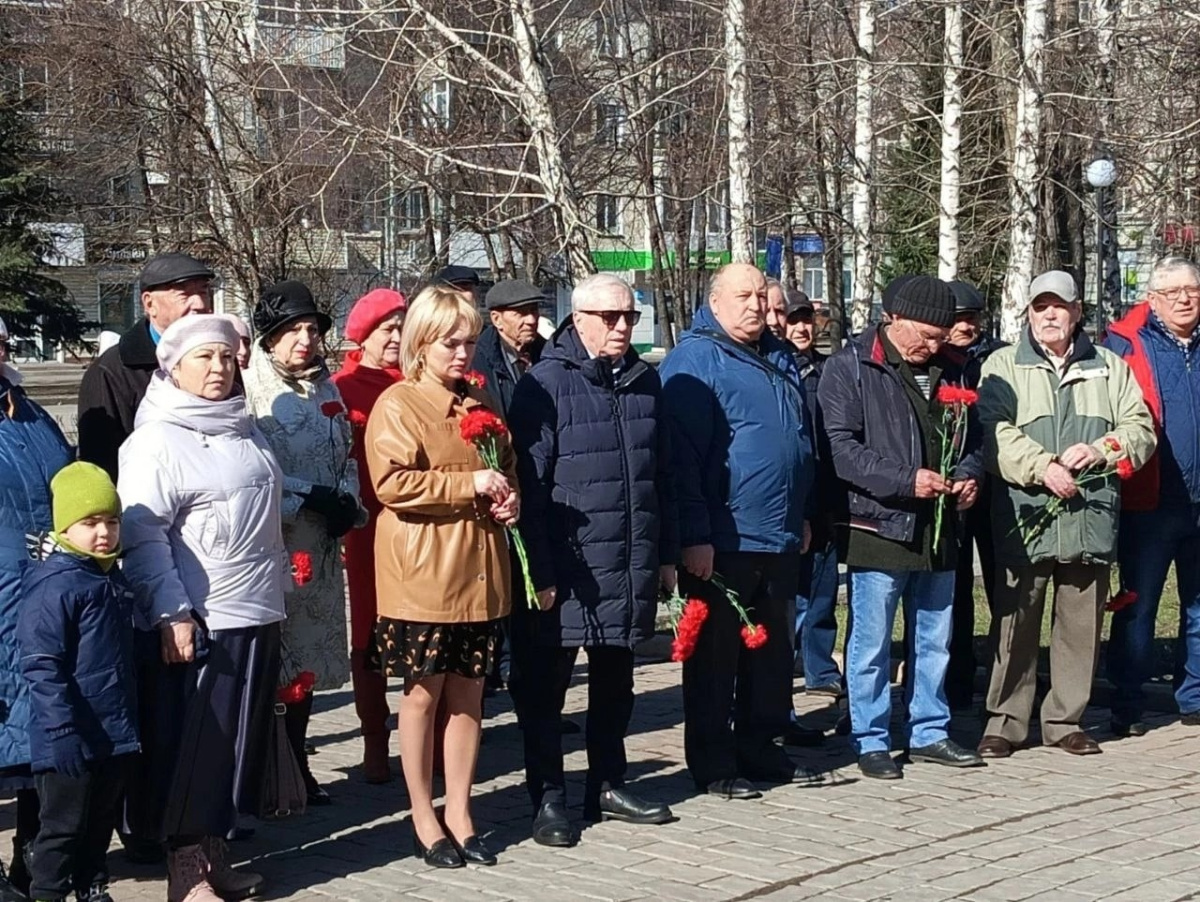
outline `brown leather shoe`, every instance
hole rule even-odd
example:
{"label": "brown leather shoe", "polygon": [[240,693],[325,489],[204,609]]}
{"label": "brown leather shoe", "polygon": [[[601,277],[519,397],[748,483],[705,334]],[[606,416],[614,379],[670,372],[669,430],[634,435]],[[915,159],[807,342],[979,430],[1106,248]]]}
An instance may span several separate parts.
{"label": "brown leather shoe", "polygon": [[1077,731],[1069,734],[1053,744],[1074,755],[1084,755],[1099,754],[1102,750],[1096,741],[1082,731]]}
{"label": "brown leather shoe", "polygon": [[982,758],[1006,758],[1011,756],[1014,750],[1014,745],[1002,737],[995,735],[984,735],[977,746],[977,751]]}

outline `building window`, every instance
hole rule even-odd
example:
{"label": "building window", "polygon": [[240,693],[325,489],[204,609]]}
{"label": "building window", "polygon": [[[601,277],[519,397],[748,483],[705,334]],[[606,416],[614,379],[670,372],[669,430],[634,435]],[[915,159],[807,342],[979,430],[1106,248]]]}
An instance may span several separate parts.
{"label": "building window", "polygon": [[424,189],[412,189],[400,195],[398,207],[399,229],[407,231],[414,231],[424,229],[427,216],[426,194]]}
{"label": "building window", "polygon": [[259,108],[264,119],[276,128],[281,129],[297,130],[301,128],[302,122],[302,114],[300,98],[296,93],[288,90],[264,90],[259,93]]}
{"label": "building window", "polygon": [[616,57],[619,43],[614,30],[606,18],[600,14],[593,16],[594,44],[597,55],[603,57]]}
{"label": "building window", "polygon": [[706,231],[709,238],[722,238],[729,232],[728,221],[727,187],[722,185],[709,195],[707,202]]}
{"label": "building window", "polygon": [[134,320],[134,284],[129,282],[108,283],[102,282],[98,284],[98,320],[102,330],[109,330],[122,333],[133,326]]}
{"label": "building window", "polygon": [[596,105],[596,139],[598,144],[605,147],[615,148],[619,146],[624,133],[625,112],[619,104],[609,103],[604,103]]}
{"label": "building window", "polygon": [[598,195],[596,202],[596,226],[599,231],[610,234],[620,234],[620,211],[617,197],[610,195]]}
{"label": "building window", "polygon": [[451,101],[452,91],[449,79],[439,78],[432,81],[424,96],[424,102],[423,123],[426,128],[446,130],[451,127]]}
{"label": "building window", "polygon": [[49,112],[49,78],[47,64],[9,64],[0,71],[0,84],[5,92],[11,93],[20,104],[24,112],[45,113]]}

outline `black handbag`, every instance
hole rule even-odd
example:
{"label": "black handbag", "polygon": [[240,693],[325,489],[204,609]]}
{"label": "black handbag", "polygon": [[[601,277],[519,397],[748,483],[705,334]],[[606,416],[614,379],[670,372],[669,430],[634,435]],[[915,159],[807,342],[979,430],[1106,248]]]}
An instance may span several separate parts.
{"label": "black handbag", "polygon": [[279,818],[305,813],[307,801],[307,792],[300,767],[295,757],[285,726],[285,704],[276,703],[269,723],[258,815],[262,820]]}

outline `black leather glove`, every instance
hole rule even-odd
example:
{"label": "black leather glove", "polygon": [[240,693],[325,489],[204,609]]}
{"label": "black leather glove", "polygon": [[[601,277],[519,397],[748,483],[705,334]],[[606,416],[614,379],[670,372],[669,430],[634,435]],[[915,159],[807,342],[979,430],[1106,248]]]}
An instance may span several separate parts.
{"label": "black leather glove", "polygon": [[341,509],[340,498],[340,493],[335,489],[327,486],[315,485],[305,497],[301,507],[306,508],[323,517],[328,521],[330,518],[338,516]]}
{"label": "black leather glove", "polygon": [[326,527],[330,536],[335,539],[340,538],[354,528],[358,515],[358,503],[351,494],[341,494],[338,499],[338,507],[333,513],[327,516]]}

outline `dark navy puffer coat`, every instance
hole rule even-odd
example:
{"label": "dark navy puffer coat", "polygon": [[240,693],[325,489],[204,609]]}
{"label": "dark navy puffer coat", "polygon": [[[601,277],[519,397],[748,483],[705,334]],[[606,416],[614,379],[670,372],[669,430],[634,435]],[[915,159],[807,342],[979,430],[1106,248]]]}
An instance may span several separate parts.
{"label": "dark navy puffer coat", "polygon": [[20,671],[17,625],[21,594],[20,585],[22,568],[27,560],[26,535],[49,530],[52,526],[49,481],[57,471],[71,461],[73,453],[54,420],[48,413],[25,397],[23,391],[0,374],[0,769],[26,764],[30,761],[27,733],[29,714],[29,689]]}
{"label": "dark navy puffer coat", "polygon": [[523,495],[520,528],[529,545],[534,584],[539,590],[555,586],[558,599],[552,611],[531,614],[539,619],[542,645],[631,647],[653,634],[660,564],[675,564],[678,557],[678,525],[674,485],[670,471],[660,377],[630,348],[615,373],[607,358],[590,358],[570,320],[555,334],[539,361],[518,383],[509,413]]}

